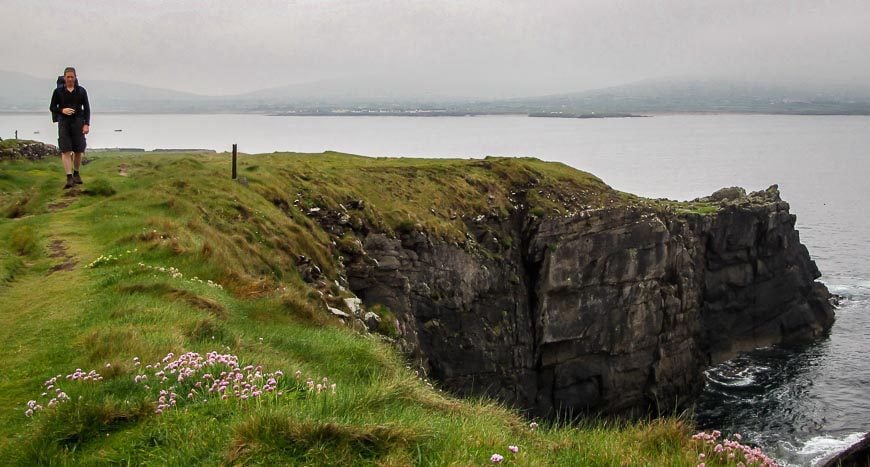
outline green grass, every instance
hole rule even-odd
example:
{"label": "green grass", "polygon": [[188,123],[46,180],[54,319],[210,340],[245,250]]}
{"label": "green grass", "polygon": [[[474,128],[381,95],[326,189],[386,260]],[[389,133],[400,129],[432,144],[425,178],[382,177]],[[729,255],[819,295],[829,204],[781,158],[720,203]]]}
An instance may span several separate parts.
{"label": "green grass", "polygon": [[6,139],[1,141],[0,142],[0,150],[7,149],[15,149],[19,148],[23,144],[32,142],[28,140],[12,139]]}
{"label": "green grass", "polygon": [[[329,465],[484,465],[496,451],[517,465],[695,465],[698,454],[690,423],[675,417],[639,422],[590,421],[576,426],[545,424],[533,431],[519,414],[490,401],[456,399],[437,390],[411,370],[391,345],[376,335],[359,334],[343,326],[327,312],[319,296],[295,271],[298,255],[309,257],[331,280],[337,275],[336,258],[354,243],[346,237],[335,244],[307,213],[312,207],[348,214],[348,222],[391,232],[424,229],[446,239],[464,239],[464,220],[480,215],[509,215],[520,188],[526,191],[525,207],[541,215],[567,213],[581,205],[610,205],[626,198],[587,173],[531,159],[431,160],[368,158],[333,153],[241,156],[241,170],[249,184],[229,182],[226,154],[102,154],[82,170],[84,189],[63,193],[60,161],[0,163],[0,295],[0,336],[6,349],[0,367],[0,456],[8,465],[73,464],[225,465],[230,464]],[[156,389],[132,381],[141,370],[132,361],[155,362],[169,353],[214,351],[236,354],[245,363],[319,379],[324,376],[337,385],[336,394],[288,390],[289,397],[183,403],[156,415]],[[95,370],[105,377],[99,382],[60,381],[71,400],[25,417],[26,401],[40,398],[44,380],[76,370]],[[508,444],[521,448],[516,457],[507,452]],[[122,164],[128,176],[118,175]]]}

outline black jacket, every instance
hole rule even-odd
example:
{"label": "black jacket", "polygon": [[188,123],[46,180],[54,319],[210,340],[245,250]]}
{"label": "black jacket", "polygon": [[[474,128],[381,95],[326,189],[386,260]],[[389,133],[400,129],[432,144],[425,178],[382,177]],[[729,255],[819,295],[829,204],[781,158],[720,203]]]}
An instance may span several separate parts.
{"label": "black jacket", "polygon": [[[83,123],[89,125],[90,119],[90,107],[86,89],[76,84],[72,92],[67,91],[66,87],[60,87],[55,89],[51,97],[50,110],[55,121],[61,121],[65,119],[82,119]],[[75,109],[75,113],[71,116],[64,115],[61,110],[68,107]]]}

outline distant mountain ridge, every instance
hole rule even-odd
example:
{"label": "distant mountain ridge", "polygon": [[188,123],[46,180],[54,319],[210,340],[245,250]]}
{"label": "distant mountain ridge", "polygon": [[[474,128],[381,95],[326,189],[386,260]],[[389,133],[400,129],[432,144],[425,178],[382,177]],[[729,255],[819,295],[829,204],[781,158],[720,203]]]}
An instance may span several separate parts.
{"label": "distant mountain ridge", "polygon": [[[348,79],[320,81],[283,86],[227,96],[210,96],[108,80],[84,80],[81,84],[89,90],[93,106],[103,112],[180,113],[188,112],[217,113],[237,112],[328,115],[348,109],[365,112],[373,110],[412,115],[419,109],[435,110],[444,115],[467,114],[608,114],[674,112],[737,112],[823,114],[855,114],[870,115],[870,88],[850,87],[817,88],[722,80],[678,79],[643,81],[588,91],[509,99],[476,99],[447,96],[421,84],[395,82],[374,83],[370,80],[358,83]],[[38,78],[22,73],[0,70],[0,112],[29,112],[46,110],[56,77]]]}
{"label": "distant mountain ridge", "polygon": [[[82,86],[88,89],[92,105],[114,111],[153,111],[159,110],[171,105],[187,105],[204,103],[210,98],[195,94],[109,80],[90,80],[82,78]],[[0,96],[0,110],[11,111],[47,111],[51,93],[56,86],[57,76],[50,76],[43,79],[22,73],[5,71],[0,70],[0,89],[4,89]]]}
{"label": "distant mountain ridge", "polygon": [[857,87],[816,89],[808,86],[782,85],[722,80],[696,80],[676,79],[672,80],[649,80],[582,92],[506,100],[495,104],[504,108],[537,109],[560,112],[719,112],[823,113],[857,113],[870,112],[870,89]]}

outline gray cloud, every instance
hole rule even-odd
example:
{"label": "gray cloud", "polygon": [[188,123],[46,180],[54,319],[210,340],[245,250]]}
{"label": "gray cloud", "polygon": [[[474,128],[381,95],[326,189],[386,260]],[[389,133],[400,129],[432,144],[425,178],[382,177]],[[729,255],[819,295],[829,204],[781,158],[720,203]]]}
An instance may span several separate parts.
{"label": "gray cloud", "polygon": [[402,87],[442,95],[494,97],[569,92],[664,76],[691,76],[824,85],[860,85],[870,81],[870,63],[865,56],[870,47],[870,2],[863,0],[731,0],[709,1],[646,0],[528,1],[486,0],[464,1],[364,0],[232,1],[153,0],[145,2],[90,0],[86,2],[3,0],[0,34],[0,67],[41,76],[55,76],[66,64],[76,64],[83,76],[118,80],[201,93],[231,93],[316,80],[358,80],[362,83]]}

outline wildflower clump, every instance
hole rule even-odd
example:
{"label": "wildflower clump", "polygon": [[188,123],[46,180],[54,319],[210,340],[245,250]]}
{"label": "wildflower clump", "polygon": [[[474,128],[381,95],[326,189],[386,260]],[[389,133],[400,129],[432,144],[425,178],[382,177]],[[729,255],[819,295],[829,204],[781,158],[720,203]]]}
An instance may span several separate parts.
{"label": "wildflower clump", "polygon": [[[491,463],[499,464],[505,461],[505,457],[498,453],[494,453],[490,458]],[[515,445],[508,445],[508,451],[512,453],[516,460],[517,454],[519,451],[519,447]]]}
{"label": "wildflower clump", "polygon": [[211,280],[203,280],[195,276],[189,279],[185,279],[183,273],[178,269],[174,267],[154,266],[139,262],[138,265],[139,268],[147,271],[163,273],[168,275],[174,279],[187,280],[188,282],[192,282],[207,285],[212,288],[223,290],[223,286],[222,285]]}
{"label": "wildflower clump", "polygon": [[[304,394],[336,393],[337,387],[335,383],[330,384],[327,377],[322,377],[319,383],[309,378],[302,384],[301,370],[297,371],[293,380],[284,377],[284,373],[280,370],[266,373],[260,365],[251,365],[241,366],[237,356],[212,351],[205,355],[190,352],[177,356],[170,352],[159,362],[145,366],[143,371],[134,376],[134,382],[140,384],[147,390],[158,389],[155,412],[159,414],[178,405],[181,399],[189,403],[213,400],[234,400],[243,401],[262,398],[268,395],[277,398],[289,393]],[[136,357],[133,362],[135,367],[141,368],[141,361]]]}
{"label": "wildflower clump", "polygon": [[85,373],[82,369],[78,368],[73,372],[65,376],[59,374],[47,380],[43,383],[44,389],[39,398],[49,399],[44,406],[36,400],[30,400],[26,405],[25,416],[30,417],[46,407],[53,407],[59,404],[70,400],[69,396],[60,386],[60,382],[64,380],[71,381],[94,382],[102,381],[102,376],[94,370]]}
{"label": "wildflower clump", "polygon": [[84,267],[88,268],[94,268],[115,262],[119,260],[125,256],[132,254],[138,251],[138,249],[131,250],[126,250],[126,252],[117,255],[109,254],[100,256],[89,264]]}
{"label": "wildflower clump", "polygon": [[[204,355],[194,352],[188,352],[177,356],[171,352],[157,362],[144,365],[139,357],[133,357],[132,363],[137,372],[131,378],[146,393],[146,399],[152,398],[155,405],[154,413],[160,414],[184,404],[205,403],[213,400],[242,402],[252,400],[260,401],[268,396],[273,400],[290,395],[298,397],[316,397],[320,394],[328,395],[337,393],[337,384],[330,381],[328,377],[304,378],[301,370],[296,371],[293,378],[285,378],[283,371],[266,372],[261,365],[248,364],[243,366],[237,356],[213,351]],[[104,378],[94,370],[87,372],[77,369],[65,377],[58,375],[44,382],[45,391],[39,396],[49,400],[43,405],[38,399],[28,401],[25,415],[29,417],[39,411],[70,399],[58,385],[61,381],[101,382]]]}
{"label": "wildflower clump", "polygon": [[119,259],[118,257],[110,254],[106,255],[102,255],[100,256],[92,262],[85,266],[87,268],[93,268],[98,267],[105,264],[108,264]]}
{"label": "wildflower clump", "polygon": [[772,467],[778,465],[775,461],[766,455],[757,447],[751,447],[741,443],[742,438],[740,434],[734,434],[732,439],[725,438],[720,431],[715,430],[710,433],[700,432],[692,436],[692,440],[700,445],[701,451],[698,455],[699,466],[705,466],[706,462],[715,461],[720,464],[727,465],[735,465],[739,467],[752,466]]}

